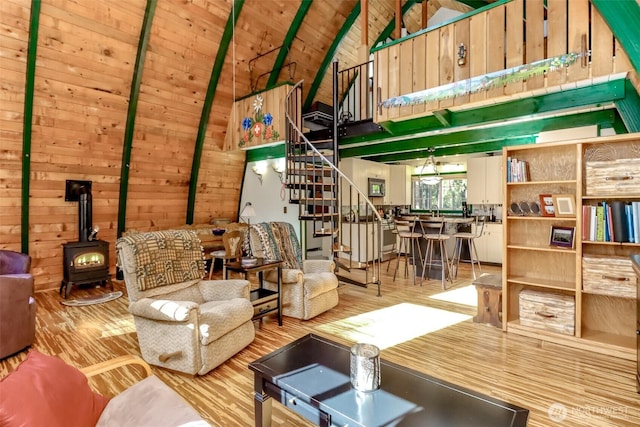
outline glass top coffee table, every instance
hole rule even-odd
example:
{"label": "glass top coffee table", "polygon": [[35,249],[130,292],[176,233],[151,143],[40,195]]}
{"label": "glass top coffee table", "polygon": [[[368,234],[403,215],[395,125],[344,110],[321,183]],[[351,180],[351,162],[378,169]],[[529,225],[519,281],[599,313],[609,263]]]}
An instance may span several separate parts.
{"label": "glass top coffee table", "polygon": [[358,392],[351,386],[349,372],[350,351],[348,347],[316,335],[309,334],[249,364],[249,368],[254,372],[255,425],[260,427],[271,426],[271,397],[318,426],[358,426],[371,427],[380,426],[497,427],[526,427],[528,410],[438,379],[381,359],[381,388],[372,392]]}

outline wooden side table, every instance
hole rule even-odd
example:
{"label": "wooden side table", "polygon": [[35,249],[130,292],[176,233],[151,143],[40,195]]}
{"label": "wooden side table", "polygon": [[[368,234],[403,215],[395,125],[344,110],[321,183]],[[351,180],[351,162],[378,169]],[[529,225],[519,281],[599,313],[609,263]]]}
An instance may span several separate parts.
{"label": "wooden side table", "polygon": [[488,323],[499,328],[502,328],[502,278],[501,274],[493,274],[483,273],[480,277],[471,283],[476,287],[478,295],[477,311],[477,315],[473,318],[474,322],[481,323]]}
{"label": "wooden side table", "polygon": [[[262,258],[256,258],[255,263],[237,262],[230,262],[226,264],[225,279],[228,278],[229,271],[242,272],[247,280],[250,273],[258,273],[259,281],[259,288],[255,289],[250,292],[250,299],[254,308],[254,313],[253,320],[259,319],[272,312],[277,311],[278,321],[279,326],[282,326],[281,293],[282,260],[270,260]],[[277,269],[277,275],[278,279],[277,286],[277,291],[272,291],[268,289],[264,288],[264,281],[263,272],[272,269]]]}

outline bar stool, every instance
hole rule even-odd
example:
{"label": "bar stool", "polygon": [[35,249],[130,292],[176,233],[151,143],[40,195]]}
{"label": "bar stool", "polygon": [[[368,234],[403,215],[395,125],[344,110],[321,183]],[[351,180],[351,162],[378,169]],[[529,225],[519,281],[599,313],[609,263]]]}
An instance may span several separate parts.
{"label": "bar stool", "polygon": [[413,283],[416,284],[416,264],[415,257],[416,247],[419,254],[418,260],[421,261],[422,257],[421,249],[419,244],[419,240],[422,236],[422,233],[415,231],[416,220],[415,216],[410,218],[394,219],[395,225],[400,242],[397,253],[397,258],[396,267],[394,272],[393,281],[395,281],[396,276],[399,265],[401,255],[404,249],[405,267],[405,278],[408,278],[408,270],[409,260],[407,251],[411,250],[411,259],[413,266]]}
{"label": "bar stool", "polygon": [[[441,278],[442,288],[446,290],[446,280],[453,281],[446,245],[446,241],[451,237],[444,233],[445,222],[443,218],[426,221],[421,224],[425,232],[423,236],[427,243],[427,247],[423,263],[423,267],[421,281],[424,280],[425,270],[430,271],[432,266],[441,268]],[[437,245],[439,252],[439,257],[434,259],[434,251]]]}
{"label": "bar stool", "polygon": [[481,274],[481,265],[477,255],[477,252],[475,243],[475,239],[480,237],[482,235],[485,222],[485,217],[481,216],[477,216],[473,222],[471,232],[458,232],[453,235],[456,239],[454,254],[452,260],[452,265],[454,273],[454,277],[457,277],[458,268],[461,257],[462,246],[467,243],[469,250],[469,261],[471,264],[473,279],[476,280],[475,265],[476,263]]}

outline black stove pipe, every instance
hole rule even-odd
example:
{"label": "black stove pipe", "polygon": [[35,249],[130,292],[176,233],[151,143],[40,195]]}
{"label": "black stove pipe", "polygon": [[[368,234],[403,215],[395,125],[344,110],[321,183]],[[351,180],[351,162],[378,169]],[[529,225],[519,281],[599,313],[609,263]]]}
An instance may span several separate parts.
{"label": "black stove pipe", "polygon": [[90,190],[83,186],[79,190],[79,202],[78,206],[79,220],[79,242],[85,242],[89,241],[89,237],[92,232],[92,198]]}

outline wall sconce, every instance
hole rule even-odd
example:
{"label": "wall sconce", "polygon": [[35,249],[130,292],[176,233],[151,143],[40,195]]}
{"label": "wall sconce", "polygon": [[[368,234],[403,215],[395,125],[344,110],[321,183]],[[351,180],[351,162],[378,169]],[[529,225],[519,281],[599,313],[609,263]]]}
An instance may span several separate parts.
{"label": "wall sconce", "polygon": [[251,169],[258,177],[260,183],[262,186],[263,180],[263,176],[266,171],[267,167],[267,162],[265,161],[258,161],[253,165]]}
{"label": "wall sconce", "polygon": [[457,62],[459,66],[462,66],[466,64],[467,49],[463,42],[461,43],[458,48],[458,58]]}
{"label": "wall sconce", "polygon": [[281,183],[285,183],[285,173],[286,163],[285,158],[281,158],[281,159],[274,160],[272,164],[272,169],[279,175]]}

